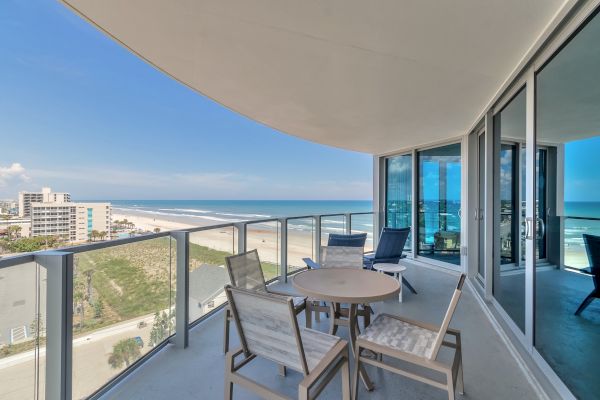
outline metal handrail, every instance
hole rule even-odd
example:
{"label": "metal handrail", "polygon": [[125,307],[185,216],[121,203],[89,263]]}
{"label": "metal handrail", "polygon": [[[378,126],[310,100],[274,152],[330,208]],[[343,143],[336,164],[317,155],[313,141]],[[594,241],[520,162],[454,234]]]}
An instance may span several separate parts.
{"label": "metal handrail", "polygon": [[564,219],[568,219],[583,220],[587,220],[600,221],[600,217],[592,217],[574,216],[563,216]]}

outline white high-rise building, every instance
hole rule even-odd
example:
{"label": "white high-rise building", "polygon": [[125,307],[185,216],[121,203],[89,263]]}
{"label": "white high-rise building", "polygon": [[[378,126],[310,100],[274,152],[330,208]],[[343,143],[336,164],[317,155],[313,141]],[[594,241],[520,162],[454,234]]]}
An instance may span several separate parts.
{"label": "white high-rise building", "polygon": [[67,203],[71,201],[70,194],[62,192],[52,192],[51,188],[47,187],[43,187],[41,192],[19,192],[19,199],[18,203],[19,207],[19,217],[29,217],[31,214],[31,203]]}
{"label": "white high-rise building", "polygon": [[31,236],[59,236],[66,240],[73,242],[82,242],[88,240],[91,236],[93,231],[106,234],[105,239],[110,239],[111,223],[111,203],[84,203],[62,202],[58,203],[46,202],[31,203]]}

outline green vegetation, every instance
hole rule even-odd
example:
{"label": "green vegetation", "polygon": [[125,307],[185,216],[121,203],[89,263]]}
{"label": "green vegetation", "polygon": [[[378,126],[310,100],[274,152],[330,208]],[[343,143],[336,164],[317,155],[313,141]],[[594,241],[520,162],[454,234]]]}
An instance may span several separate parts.
{"label": "green vegetation", "polygon": [[109,357],[108,360],[109,365],[113,368],[116,369],[122,368],[123,366],[128,367],[132,363],[136,361],[141,355],[140,347],[137,341],[133,338],[128,338],[120,341],[113,346],[113,351]]}
{"label": "green vegetation", "polygon": [[174,313],[170,309],[168,314],[165,310],[159,313],[158,310],[155,314],[153,325],[150,335],[150,339],[149,344],[153,347],[159,344],[171,334],[169,333],[174,331],[175,321],[175,317]]}
{"label": "green vegetation", "polygon": [[38,236],[38,237],[10,239],[0,239],[0,247],[3,251],[11,253],[30,252],[52,248],[62,245],[61,239],[55,236]]}

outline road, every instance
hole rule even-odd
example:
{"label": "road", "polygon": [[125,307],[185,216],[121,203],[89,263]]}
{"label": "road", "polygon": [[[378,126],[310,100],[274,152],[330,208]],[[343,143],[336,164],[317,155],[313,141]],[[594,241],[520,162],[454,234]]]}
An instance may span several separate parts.
{"label": "road", "polygon": [[[111,326],[76,338],[73,342],[73,399],[83,398],[90,394],[120,372],[121,370],[112,369],[107,361],[114,345],[120,340],[137,336],[143,337],[144,346],[141,350],[143,354],[151,350],[148,343],[154,315],[148,315],[133,320]],[[35,377],[35,360],[33,350],[24,353],[9,357],[0,360],[0,400],[19,400],[32,397]],[[43,391],[43,382],[45,362],[45,349],[41,349],[39,362],[40,368],[40,390]],[[140,329],[137,324],[142,321],[146,322],[146,326]]]}

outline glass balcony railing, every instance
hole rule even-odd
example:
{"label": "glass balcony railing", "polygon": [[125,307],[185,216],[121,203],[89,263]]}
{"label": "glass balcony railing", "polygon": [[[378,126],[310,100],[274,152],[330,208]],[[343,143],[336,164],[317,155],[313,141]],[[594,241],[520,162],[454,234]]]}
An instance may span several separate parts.
{"label": "glass balcony railing", "polygon": [[331,214],[322,216],[320,220],[321,224],[321,245],[326,246],[328,242],[329,234],[344,234],[348,233],[347,228],[346,214]]}
{"label": "glass balcony railing", "polygon": [[272,220],[266,220],[257,222],[247,223],[246,228],[246,249],[257,249],[258,251],[265,279],[268,282],[277,278],[280,276],[280,259],[281,237],[281,225],[279,220],[276,219]]}
{"label": "glass balcony railing", "polygon": [[99,396],[164,346],[187,347],[188,333],[191,326],[219,309],[226,301],[222,288],[230,281],[224,265],[227,256],[251,249],[258,249],[266,280],[287,281],[289,275],[304,268],[303,257],[318,259],[318,243],[326,244],[329,233],[351,233],[368,232],[367,251],[372,247],[372,213],[320,215],[247,221],[195,228],[182,231],[162,232],[54,250],[24,254],[0,259],[0,399],[45,398],[82,398]]}
{"label": "glass balcony railing", "polygon": [[0,318],[0,399],[22,399],[27,398],[44,399],[45,368],[46,318],[46,271],[29,256],[10,266],[0,269],[0,305],[1,309]]}
{"label": "glass balcony railing", "polygon": [[173,269],[175,257],[171,238],[167,236],[89,251],[75,253],[73,268],[73,398],[84,398],[89,396],[150,351],[165,342],[174,332],[174,284]]}
{"label": "glass balcony railing", "polygon": [[225,285],[229,283],[229,277],[225,265],[225,258],[237,253],[237,229],[231,226],[189,233],[189,322],[192,324],[200,319],[226,302],[226,297],[223,289]]}
{"label": "glass balcony railing", "polygon": [[314,260],[316,256],[315,247],[315,219],[312,217],[303,217],[299,218],[291,218],[287,220],[287,259],[288,267],[287,271],[288,275],[292,274],[306,268],[303,258],[310,258]]}
{"label": "glass balcony railing", "polygon": [[583,238],[583,234],[587,234],[600,236],[600,218],[593,217],[567,216],[564,219],[564,229],[563,227],[564,236],[563,240],[564,246],[564,265],[576,269],[587,268],[589,265]]}

